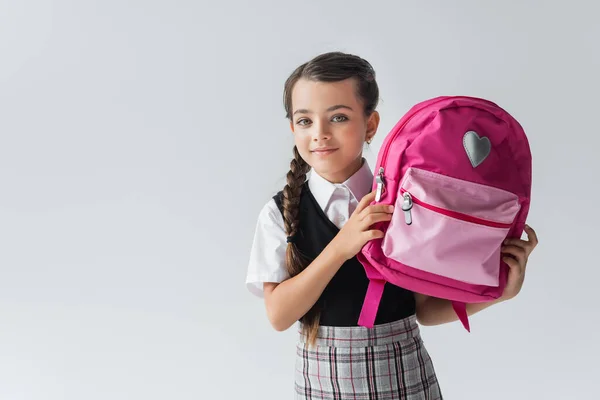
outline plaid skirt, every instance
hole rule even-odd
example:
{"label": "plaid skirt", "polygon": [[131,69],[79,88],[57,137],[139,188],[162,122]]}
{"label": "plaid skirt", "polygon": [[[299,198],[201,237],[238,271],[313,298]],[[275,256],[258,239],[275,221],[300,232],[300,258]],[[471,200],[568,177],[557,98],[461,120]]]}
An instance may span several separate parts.
{"label": "plaid skirt", "polygon": [[416,319],[414,315],[405,319],[387,324],[378,325],[371,329],[363,327],[335,327],[321,326],[315,348],[306,344],[306,339],[301,333],[297,346],[295,381],[296,399],[321,399],[342,400],[347,399],[360,400],[367,399],[390,400],[443,400],[432,361],[422,341]]}

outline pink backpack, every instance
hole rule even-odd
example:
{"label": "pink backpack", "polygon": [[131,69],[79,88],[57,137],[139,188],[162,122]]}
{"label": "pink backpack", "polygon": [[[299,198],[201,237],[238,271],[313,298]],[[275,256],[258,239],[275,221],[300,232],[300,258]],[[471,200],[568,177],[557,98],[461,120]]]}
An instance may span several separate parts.
{"label": "pink backpack", "polygon": [[488,100],[461,96],[445,96],[431,99],[415,105],[401,119],[386,137],[378,155],[373,186],[377,193],[375,203],[396,205],[391,221],[377,224],[376,228],[384,231],[386,237],[368,242],[357,255],[370,281],[359,321],[360,326],[372,327],[386,282],[418,293],[451,300],[454,310],[465,328],[470,331],[465,303],[487,302],[501,297],[506,283],[508,267],[501,259],[501,243],[508,237],[521,237],[530,205],[532,159],[528,141],[520,124],[502,108]]}

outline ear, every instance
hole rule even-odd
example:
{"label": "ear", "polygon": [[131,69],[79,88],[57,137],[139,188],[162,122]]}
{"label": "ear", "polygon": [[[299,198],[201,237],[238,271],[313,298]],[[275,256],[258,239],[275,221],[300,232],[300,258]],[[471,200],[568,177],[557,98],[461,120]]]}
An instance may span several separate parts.
{"label": "ear", "polygon": [[370,116],[367,122],[367,124],[366,141],[370,142],[372,140],[376,133],[379,125],[380,120],[380,116],[378,112],[374,111]]}

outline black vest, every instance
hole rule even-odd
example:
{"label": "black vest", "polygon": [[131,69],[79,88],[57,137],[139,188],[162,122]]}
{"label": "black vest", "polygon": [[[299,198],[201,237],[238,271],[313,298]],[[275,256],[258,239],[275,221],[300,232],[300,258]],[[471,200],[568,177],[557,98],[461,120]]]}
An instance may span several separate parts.
{"label": "black vest", "polygon": [[[328,284],[318,301],[321,311],[320,324],[324,326],[357,326],[369,282],[363,267],[355,256],[342,265],[340,269]],[[299,230],[296,236],[296,244],[301,253],[310,261],[314,260],[336,235],[340,231],[328,218],[319,205],[310,190],[306,182],[303,186],[299,209]],[[415,302],[413,293],[389,283],[386,283],[376,318],[375,324],[381,324],[402,319],[415,313]],[[282,201],[282,191],[273,197],[279,209],[283,214]]]}

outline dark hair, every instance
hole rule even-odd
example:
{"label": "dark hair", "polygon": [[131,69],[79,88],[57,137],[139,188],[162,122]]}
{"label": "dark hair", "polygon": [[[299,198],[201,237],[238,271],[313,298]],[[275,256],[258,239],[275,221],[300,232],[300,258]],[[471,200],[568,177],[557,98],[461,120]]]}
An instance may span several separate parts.
{"label": "dark hair", "polygon": [[[363,104],[365,116],[370,116],[376,109],[379,99],[379,90],[374,69],[369,62],[355,55],[338,52],[330,52],[319,55],[295,69],[285,82],[284,93],[284,106],[287,118],[291,121],[293,109],[292,104],[292,92],[295,85],[301,78],[315,81],[328,82],[335,82],[353,78],[356,82],[356,94]],[[294,157],[290,164],[290,170],[287,174],[287,183],[283,190],[283,213],[285,229],[289,238],[294,238],[297,233],[299,222],[299,204],[302,187],[306,181],[306,176],[311,168],[300,155],[296,146],[292,149]],[[309,343],[314,344],[317,338],[320,316],[318,301],[300,320],[303,326],[303,332],[308,338]],[[293,240],[288,240],[286,255],[286,265],[288,273],[292,277],[300,273],[307,265]]]}

